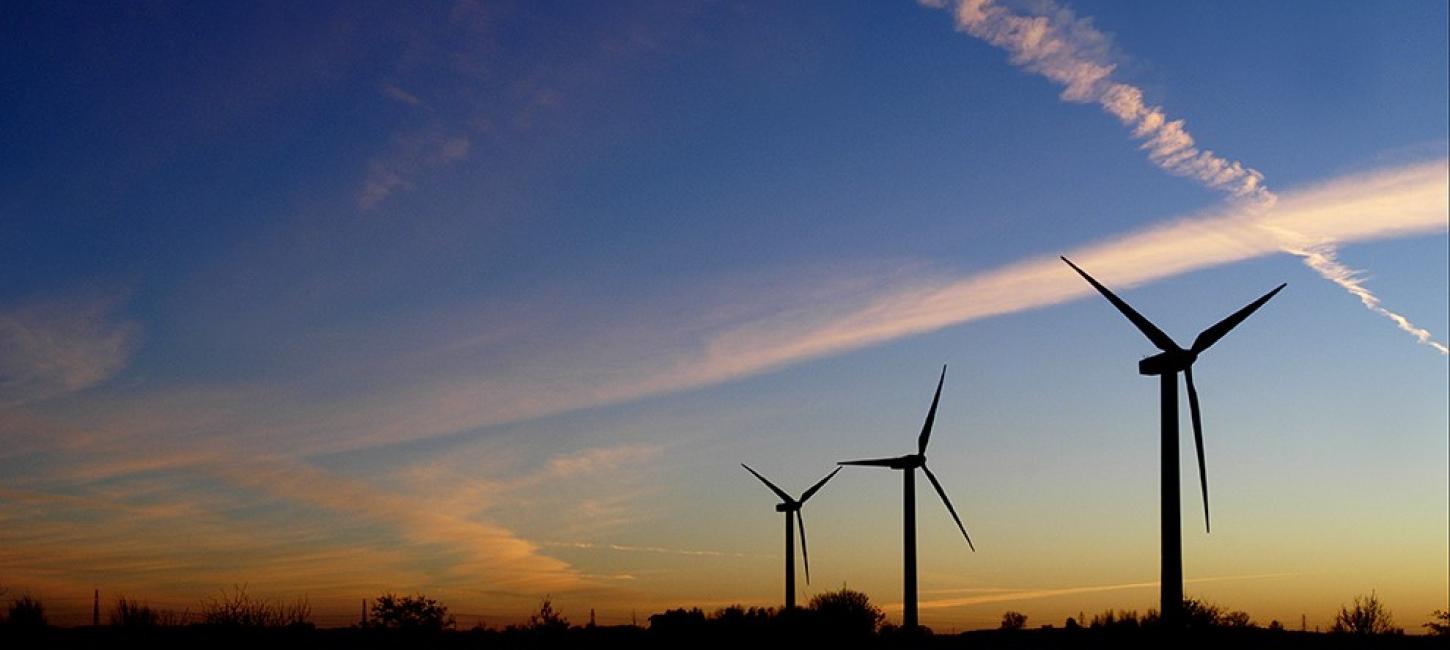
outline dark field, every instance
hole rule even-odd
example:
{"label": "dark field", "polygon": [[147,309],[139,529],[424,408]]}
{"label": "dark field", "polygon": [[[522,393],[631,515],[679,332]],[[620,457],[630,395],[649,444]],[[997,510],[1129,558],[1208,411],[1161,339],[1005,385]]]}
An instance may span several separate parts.
{"label": "dark field", "polygon": [[26,631],[0,629],[0,647],[9,648],[422,648],[730,648],[786,647],[1035,649],[1072,648],[1301,648],[1311,649],[1366,648],[1450,648],[1445,637],[1393,635],[1364,636],[1260,629],[1216,630],[1170,634],[1155,630],[1039,629],[1014,631],[986,630],[958,634],[909,637],[888,630],[878,634],[845,635],[817,629],[799,630],[768,628],[725,631],[705,628],[664,630],[630,626],[579,628],[542,633],[529,630],[474,630],[430,632],[347,628],[321,629],[237,629],[199,625],[140,630],[116,628],[54,628]]}

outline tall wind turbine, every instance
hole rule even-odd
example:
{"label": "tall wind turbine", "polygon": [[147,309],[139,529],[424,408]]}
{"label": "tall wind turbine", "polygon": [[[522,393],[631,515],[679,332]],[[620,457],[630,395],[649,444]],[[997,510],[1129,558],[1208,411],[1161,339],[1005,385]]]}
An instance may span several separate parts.
{"label": "tall wind turbine", "polygon": [[903,627],[909,630],[915,630],[918,624],[916,552],[915,499],[914,478],[916,468],[922,469],[961,531],[970,548],[974,551],[974,547],[961,520],[938,480],[926,465],[925,453],[933,426],[946,369],[944,364],[932,403],[919,437],[917,453],[898,457],[871,459],[839,462],[840,465],[878,466],[902,471],[904,478],[904,599]]}
{"label": "tall wind turbine", "polygon": [[822,488],[826,483],[840,471],[839,467],[801,494],[799,498],[794,498],[747,465],[741,463],[743,467],[761,481],[782,500],[774,509],[785,514],[786,531],[785,580],[786,599],[785,604],[786,609],[793,609],[795,604],[794,527],[798,521],[800,527],[801,547],[807,585],[810,581],[809,566],[805,528],[801,511],[803,504]]}
{"label": "tall wind turbine", "polygon": [[1096,289],[1147,337],[1162,352],[1139,361],[1140,375],[1160,375],[1161,441],[1161,567],[1160,592],[1162,619],[1167,626],[1181,626],[1183,595],[1179,460],[1179,427],[1177,373],[1182,372],[1185,379],[1196,448],[1205,519],[1205,530],[1209,531],[1208,495],[1199,402],[1191,368],[1199,355],[1217,342],[1286,286],[1281,285],[1200,333],[1188,349],[1181,348],[1166,334],[1067,258],[1060,258]]}

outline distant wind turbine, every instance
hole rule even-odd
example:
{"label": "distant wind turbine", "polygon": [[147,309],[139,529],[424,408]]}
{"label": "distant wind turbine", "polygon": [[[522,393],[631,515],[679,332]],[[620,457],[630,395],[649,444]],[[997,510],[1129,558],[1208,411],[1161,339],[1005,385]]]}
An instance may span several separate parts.
{"label": "distant wind turbine", "polygon": [[1162,617],[1165,625],[1176,626],[1182,624],[1183,606],[1179,461],[1179,429],[1177,373],[1184,373],[1196,446],[1206,528],[1209,532],[1208,495],[1199,402],[1191,367],[1199,356],[1273,297],[1287,285],[1282,284],[1253,302],[1201,332],[1188,350],[1181,348],[1170,337],[1067,258],[1062,259],[1096,289],[1147,337],[1162,352],[1139,361],[1140,375],[1160,375],[1161,441],[1161,569],[1160,592]]}
{"label": "distant wind turbine", "polygon": [[914,477],[916,468],[923,470],[961,531],[970,548],[974,551],[974,547],[961,520],[938,480],[926,465],[925,453],[933,426],[946,370],[944,364],[931,406],[918,439],[918,452],[906,456],[840,462],[839,465],[878,466],[904,471],[904,602],[903,627],[908,630],[916,630],[918,623],[916,542]]}
{"label": "distant wind turbine", "polygon": [[741,463],[743,467],[762,482],[782,500],[774,509],[785,514],[786,531],[785,580],[786,599],[785,604],[786,609],[793,609],[795,605],[794,525],[799,522],[802,556],[805,570],[806,584],[810,583],[809,564],[805,528],[801,509],[804,503],[820,490],[826,483],[840,471],[839,467],[802,493],[798,499],[794,498],[747,465]]}

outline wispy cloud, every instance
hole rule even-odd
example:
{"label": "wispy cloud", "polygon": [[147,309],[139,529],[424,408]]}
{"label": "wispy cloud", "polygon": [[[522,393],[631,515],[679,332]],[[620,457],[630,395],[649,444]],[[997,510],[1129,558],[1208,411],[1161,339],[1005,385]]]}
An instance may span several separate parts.
{"label": "wispy cloud", "polygon": [[539,542],[539,545],[548,548],[561,548],[614,551],[632,553],[644,553],[674,555],[710,557],[752,558],[774,557],[766,555],[750,554],[703,549],[690,549],[654,546],[642,546],[576,541],[569,542],[557,541]]}
{"label": "wispy cloud", "polygon": [[140,326],[115,315],[116,301],[111,299],[46,301],[16,306],[0,312],[0,407],[48,398],[85,389],[102,383],[123,369],[139,344]]}
{"label": "wispy cloud", "polygon": [[420,98],[395,84],[385,82],[379,86],[379,91],[385,96],[389,98],[412,107],[424,108],[426,105]]}
{"label": "wispy cloud", "polygon": [[[108,587],[186,603],[222,585],[244,581],[266,591],[294,594],[304,592],[320,601],[346,599],[384,589],[425,589],[464,605],[477,599],[476,586],[486,583],[492,596],[527,603],[541,594],[604,593],[634,579],[630,574],[585,574],[496,522],[500,508],[536,507],[540,491],[567,494],[583,485],[597,498],[605,498],[622,475],[637,478],[638,464],[658,457],[661,446],[620,445],[572,451],[535,461],[533,469],[511,476],[498,469],[520,464],[516,457],[482,468],[466,453],[396,468],[364,478],[325,469],[303,460],[245,452],[181,455],[153,463],[129,462],[18,479],[41,487],[0,489],[0,559],[7,567],[7,583],[49,593],[76,593],[101,580]],[[497,448],[484,444],[483,456],[496,457]]]}
{"label": "wispy cloud", "polygon": [[[1271,209],[1232,203],[1198,215],[1179,218],[1067,251],[1051,251],[991,270],[959,276],[908,274],[879,285],[857,285],[859,290],[773,304],[716,310],[727,316],[702,322],[637,323],[629,326],[636,334],[619,342],[590,329],[556,333],[565,339],[485,341],[483,350],[450,350],[450,356],[470,360],[466,365],[377,359],[378,389],[318,397],[300,386],[247,387],[90,399],[85,409],[47,409],[57,442],[84,432],[97,463],[114,464],[145,444],[162,444],[175,456],[214,451],[224,439],[228,449],[302,455],[341,451],[416,440],[720,383],[796,363],[980,319],[1048,306],[1088,295],[1092,291],[1055,258],[1064,252],[1116,287],[1125,288],[1197,270],[1281,253],[1286,231],[1329,245],[1440,232],[1450,227],[1450,161],[1442,160],[1351,176],[1284,193]],[[486,363],[494,349],[508,351],[509,364]],[[586,460],[560,461],[566,467]]]}
{"label": "wispy cloud", "polygon": [[470,134],[460,131],[451,132],[436,128],[402,133],[394,137],[389,153],[374,158],[369,162],[366,180],[357,197],[358,206],[364,210],[373,209],[398,191],[413,189],[415,178],[424,171],[456,163],[466,158],[472,146],[472,138]]}

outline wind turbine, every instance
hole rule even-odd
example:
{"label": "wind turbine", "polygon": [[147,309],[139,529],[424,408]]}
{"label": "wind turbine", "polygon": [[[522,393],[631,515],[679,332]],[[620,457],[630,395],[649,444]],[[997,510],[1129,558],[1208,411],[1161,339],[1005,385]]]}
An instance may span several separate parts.
{"label": "wind turbine", "polygon": [[802,555],[805,569],[806,583],[810,582],[809,566],[805,528],[801,511],[802,505],[817,492],[833,477],[840,471],[839,467],[802,493],[798,499],[794,498],[747,465],[741,463],[743,467],[762,482],[782,500],[774,509],[785,514],[786,532],[786,553],[785,558],[786,570],[785,580],[786,600],[785,609],[793,609],[795,605],[794,527],[798,521],[800,528]]}
{"label": "wind turbine", "polygon": [[918,453],[896,457],[849,461],[842,461],[838,465],[878,466],[902,471],[904,478],[904,599],[903,627],[908,630],[915,630],[918,624],[914,477],[916,468],[923,470],[961,531],[970,548],[974,551],[974,547],[961,520],[938,480],[926,465],[925,453],[934,422],[946,370],[945,364],[929,411],[918,439]]}
{"label": "wind turbine", "polygon": [[1147,337],[1162,352],[1139,361],[1140,375],[1160,375],[1161,443],[1161,567],[1160,592],[1162,619],[1167,626],[1175,627],[1181,624],[1183,599],[1179,461],[1179,427],[1177,373],[1182,372],[1186,383],[1195,442],[1203,501],[1206,533],[1210,531],[1207,485],[1199,401],[1191,368],[1199,355],[1217,342],[1286,286],[1281,284],[1263,296],[1201,332],[1188,350],[1180,347],[1170,337],[1067,258],[1060,258],[1096,289]]}

